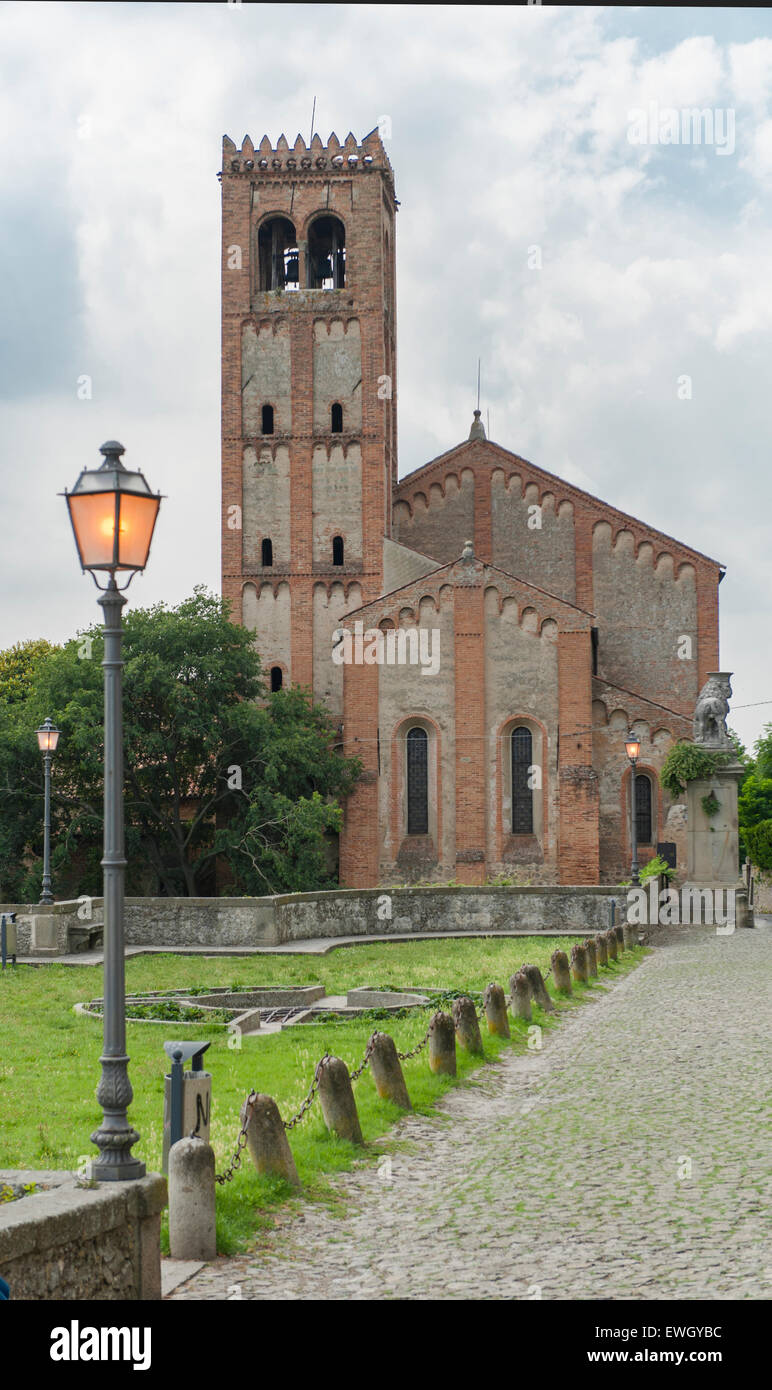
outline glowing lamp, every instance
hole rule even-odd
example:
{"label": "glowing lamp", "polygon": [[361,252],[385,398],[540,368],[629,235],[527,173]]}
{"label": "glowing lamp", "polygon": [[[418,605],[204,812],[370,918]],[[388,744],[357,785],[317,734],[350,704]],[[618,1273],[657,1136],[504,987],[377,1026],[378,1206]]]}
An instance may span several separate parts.
{"label": "glowing lamp", "polygon": [[50,718],[46,718],[43,724],[36,730],[40,753],[52,753],[56,751],[60,732],[52,722]]}
{"label": "glowing lamp", "polygon": [[633,764],[638,759],[640,751],[640,742],[632,733],[629,733],[625,743],[626,751],[628,757]]}
{"label": "glowing lamp", "polygon": [[159,494],[152,493],[142,473],[127,470],[120,460],[125,448],[116,441],[109,441],[100,447],[105,460],[98,469],[84,469],[71,493],[64,491],[82,570],[89,570],[100,588],[95,571],[105,571],[114,579],[117,572],[127,572],[130,578],[146,566],[161,498]]}

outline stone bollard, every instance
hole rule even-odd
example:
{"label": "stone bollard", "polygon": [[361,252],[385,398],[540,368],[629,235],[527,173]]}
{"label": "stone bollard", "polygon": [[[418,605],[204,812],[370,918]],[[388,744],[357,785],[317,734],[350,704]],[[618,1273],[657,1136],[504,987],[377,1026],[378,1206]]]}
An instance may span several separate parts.
{"label": "stone bollard", "polygon": [[583,943],[587,954],[589,975],[593,977],[598,977],[598,968],[596,942],[593,938],[588,937]]}
{"label": "stone bollard", "polygon": [[571,969],[574,981],[578,983],[586,984],[588,981],[588,961],[586,948],[583,944],[575,943],[571,949]]}
{"label": "stone bollard", "polygon": [[627,922],[623,924],[624,944],[627,949],[631,949],[638,945],[638,936],[639,928]]}
{"label": "stone bollard", "polygon": [[453,1001],[452,1014],[457,1042],[469,1053],[479,1055],[483,1054],[483,1047],[475,1005],[468,996],[462,996]]}
{"label": "stone bollard", "polygon": [[618,953],[620,956],[623,954],[625,947],[624,928],[623,924],[618,924],[612,929],[616,937],[618,949]]}
{"label": "stone bollard", "polygon": [[595,936],[595,942],[597,954],[598,965],[604,967],[608,965],[608,951],[606,938],[604,932]]}
{"label": "stone bollard", "polygon": [[555,1011],[555,1006],[538,967],[532,964],[524,964],[519,973],[524,974],[527,980],[531,999],[548,1013]]}
{"label": "stone bollard", "polygon": [[562,993],[572,994],[572,985],[568,957],[564,951],[557,949],[552,953],[551,960],[553,978],[556,989]]}
{"label": "stone bollard", "polygon": [[610,928],[604,935],[606,942],[609,962],[618,960],[618,945],[615,930]]}
{"label": "stone bollard", "polygon": [[489,1033],[506,1038],[511,1036],[507,1013],[505,993],[501,986],[495,983],[490,983],[486,988],[483,997],[483,1008],[486,1016]]}
{"label": "stone bollard", "polygon": [[510,977],[510,990],[513,1014],[517,1017],[528,1022],[532,1021],[531,1000],[531,992],[529,982],[523,969]]}
{"label": "stone bollard", "polygon": [[[255,1167],[259,1173],[281,1177],[293,1186],[299,1188],[301,1184],[282,1120],[276,1102],[268,1095],[258,1094],[251,1105],[246,1134],[249,1151]],[[247,1101],[241,1107],[241,1122],[243,1126],[246,1117]]]}
{"label": "stone bollard", "polygon": [[394,1040],[388,1035],[382,1032],[376,1032],[372,1039],[370,1062],[374,1081],[378,1095],[391,1101],[402,1108],[410,1111],[412,1107]]}
{"label": "stone bollard", "polygon": [[328,1129],[339,1137],[360,1145],[364,1144],[351,1082],[346,1064],[341,1058],[331,1057],[320,1063],[318,1092],[324,1119]]}
{"label": "stone bollard", "polygon": [[456,1053],[456,1041],[454,1021],[451,1015],[440,1011],[435,1014],[431,1020],[429,1032],[429,1063],[431,1072],[455,1076],[457,1072]]}
{"label": "stone bollard", "polygon": [[215,1162],[214,1151],[207,1141],[197,1138],[183,1138],[170,1146],[168,1162],[169,1225],[170,1254],[173,1259],[193,1261],[208,1261],[216,1258],[215,1190]]}

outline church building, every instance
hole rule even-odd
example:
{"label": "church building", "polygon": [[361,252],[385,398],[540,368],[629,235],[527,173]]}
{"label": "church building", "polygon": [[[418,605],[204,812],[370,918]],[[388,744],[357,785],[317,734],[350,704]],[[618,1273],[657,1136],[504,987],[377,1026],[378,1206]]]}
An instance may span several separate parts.
{"label": "church building", "polygon": [[634,812],[641,863],[671,842],[682,864],[684,812],[659,787],[658,772],[674,739],[691,736],[693,709],[708,672],[718,670],[718,562],[596,498],[486,437],[479,410],[458,425],[465,438],[401,479],[397,462],[395,239],[396,200],[392,170],[377,129],[362,139],[261,142],[222,142],[222,589],[235,619],[252,629],[271,689],[299,683],[327,706],[340,729],[342,750],[362,761],[363,774],[347,804],[340,846],[340,882],[351,888],[414,882],[593,884],[630,878],[631,770],[624,746],[629,728],[641,739]]}

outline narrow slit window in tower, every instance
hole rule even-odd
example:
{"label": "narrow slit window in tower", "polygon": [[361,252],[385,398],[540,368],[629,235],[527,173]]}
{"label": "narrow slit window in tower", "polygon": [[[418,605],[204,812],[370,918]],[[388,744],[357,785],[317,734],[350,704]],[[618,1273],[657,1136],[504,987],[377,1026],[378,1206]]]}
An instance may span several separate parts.
{"label": "narrow slit window in tower", "polygon": [[271,668],[270,676],[271,686],[271,692],[274,693],[282,689],[283,681],[283,673],[281,667],[275,666]]}
{"label": "narrow slit window in tower", "polygon": [[265,567],[271,567],[273,564],[273,558],[272,541],[268,538],[264,538],[261,545],[262,557],[262,565]]}
{"label": "narrow slit window in tower", "polygon": [[343,411],[341,403],[334,403],[331,407],[331,433],[343,433]]}
{"label": "narrow slit window in tower", "polygon": [[272,405],[268,404],[263,404],[261,412],[261,430],[263,435],[272,435],[274,432],[274,410]]}
{"label": "narrow slit window in tower", "polygon": [[332,542],[332,552],[333,556],[332,560],[333,566],[342,566],[344,563],[344,542],[342,537],[335,536]]}

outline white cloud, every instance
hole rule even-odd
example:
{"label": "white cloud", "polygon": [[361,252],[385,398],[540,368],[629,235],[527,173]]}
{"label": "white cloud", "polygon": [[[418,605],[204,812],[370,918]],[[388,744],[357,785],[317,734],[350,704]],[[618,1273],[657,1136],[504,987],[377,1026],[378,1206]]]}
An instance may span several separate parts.
{"label": "white cloud", "polygon": [[[133,601],[179,600],[199,579],[217,585],[219,557],[219,158],[221,136],[307,134],[315,94],[318,131],[364,134],[386,113],[393,119],[390,152],[402,206],[397,230],[401,470],[418,466],[467,436],[475,397],[477,357],[483,358],[483,401],[497,441],[728,563],[723,591],[724,649],[747,674],[747,700],[772,694],[772,659],[759,656],[742,615],[770,585],[765,527],[749,518],[770,514],[772,431],[765,408],[772,314],[772,269],[766,231],[772,170],[772,18],[758,11],[758,35],[748,42],[723,44],[710,32],[711,11],[695,11],[695,34],[672,44],[665,10],[628,12],[624,36],[618,9],[560,7],[73,5],[6,5],[0,88],[0,198],[25,231],[16,249],[24,311],[7,363],[12,368],[32,329],[55,333],[61,379],[46,380],[47,364],[5,414],[3,591],[15,595],[2,611],[0,646],[38,632],[61,637],[92,616],[94,598],[79,574],[57,491],[96,457],[102,439],[116,435],[167,496],[151,565]],[[628,111],[654,101],[662,107],[738,107],[737,155],[718,159],[712,150],[630,145]],[[79,332],[64,308],[67,265],[56,266],[62,288],[37,299],[43,229],[54,222],[72,251]],[[94,400],[77,402],[74,381],[82,371],[94,375]],[[693,400],[679,403],[674,385],[680,373],[693,375]],[[541,247],[542,270],[528,269],[528,248]],[[80,140],[77,122],[86,115],[92,132]],[[35,506],[27,493],[34,466]]]}

